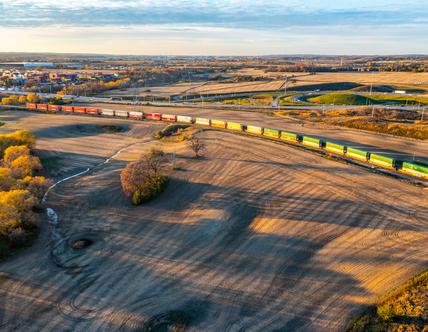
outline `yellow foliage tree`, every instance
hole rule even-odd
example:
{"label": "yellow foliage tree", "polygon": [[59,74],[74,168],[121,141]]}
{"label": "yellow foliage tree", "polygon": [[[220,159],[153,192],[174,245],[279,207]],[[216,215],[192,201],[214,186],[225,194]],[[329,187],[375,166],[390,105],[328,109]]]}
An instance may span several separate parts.
{"label": "yellow foliage tree", "polygon": [[12,171],[13,176],[16,178],[23,178],[27,176],[32,176],[33,172],[33,171],[42,169],[41,168],[41,164],[39,158],[28,155],[27,156],[23,155],[25,156],[20,156],[14,160],[10,163],[10,167]]}
{"label": "yellow foliage tree", "polygon": [[26,100],[26,96],[23,95],[19,97],[19,103],[21,104],[25,104],[27,99]]}
{"label": "yellow foliage tree", "polygon": [[30,103],[37,103],[39,100],[39,98],[37,94],[33,93],[29,93],[27,96],[27,101]]}
{"label": "yellow foliage tree", "polygon": [[12,133],[6,134],[0,134],[0,157],[2,157],[4,152],[7,147],[14,145],[26,145],[29,149],[33,148],[34,145],[36,140],[35,136],[30,131],[26,130],[19,130]]}
{"label": "yellow foliage tree", "polygon": [[22,179],[17,181],[16,186],[15,184],[14,189],[24,189],[28,190],[39,200],[41,200],[47,188],[51,183],[51,182],[44,177],[42,176],[37,176],[33,177],[29,176],[26,176],[26,177]]}
{"label": "yellow foliage tree", "polygon": [[0,192],[0,234],[8,236],[14,230],[32,222],[32,215],[31,211],[37,202],[33,195],[27,190],[12,190],[8,191],[4,191]]}
{"label": "yellow foliage tree", "polygon": [[9,98],[7,97],[3,97],[1,100],[2,104],[9,104]]}
{"label": "yellow foliage tree", "polygon": [[6,167],[0,167],[0,191],[4,191],[8,190],[14,185],[15,181],[16,180],[12,177],[12,173],[10,169]]}
{"label": "yellow foliage tree", "polygon": [[24,156],[29,156],[30,152],[29,148],[25,145],[20,145],[18,146],[10,146],[4,151],[3,162],[6,165],[11,165],[12,162],[19,157]]}

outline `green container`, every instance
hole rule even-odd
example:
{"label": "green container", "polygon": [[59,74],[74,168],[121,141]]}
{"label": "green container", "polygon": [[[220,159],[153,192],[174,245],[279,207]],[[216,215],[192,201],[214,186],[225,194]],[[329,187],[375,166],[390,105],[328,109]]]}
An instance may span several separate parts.
{"label": "green container", "polygon": [[263,135],[266,136],[275,138],[279,138],[279,130],[274,129],[264,128],[264,130]]}
{"label": "green container", "polygon": [[346,155],[353,158],[366,161],[368,160],[368,152],[363,150],[353,148],[349,148],[348,146],[347,150]]}
{"label": "green container", "polygon": [[382,166],[390,167],[394,167],[394,159],[377,154],[372,153],[371,152],[369,161],[377,165]]}
{"label": "green container", "polygon": [[326,150],[331,151],[337,153],[344,154],[345,152],[346,146],[331,142],[326,141]]}
{"label": "green container", "polygon": [[402,170],[409,173],[428,178],[428,165],[419,165],[421,164],[407,162],[403,162],[402,166]]}
{"label": "green container", "polygon": [[297,134],[289,132],[281,131],[280,139],[290,141],[297,142],[299,141],[299,138]]}
{"label": "green container", "polygon": [[302,143],[305,145],[316,147],[322,147],[322,140],[312,137],[304,136],[303,139]]}

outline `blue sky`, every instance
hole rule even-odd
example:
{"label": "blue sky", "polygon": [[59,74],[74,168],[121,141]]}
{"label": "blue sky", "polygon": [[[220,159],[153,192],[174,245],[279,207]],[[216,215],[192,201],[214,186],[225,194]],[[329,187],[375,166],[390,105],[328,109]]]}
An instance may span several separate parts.
{"label": "blue sky", "polygon": [[30,51],[107,53],[115,54],[204,55],[253,55],[276,54],[404,54],[414,53],[428,54],[428,7],[426,1],[366,0],[331,1],[269,0],[202,0],[198,1],[178,0],[90,0],[86,1],[78,0],[0,0],[0,37],[2,41],[0,51]]}

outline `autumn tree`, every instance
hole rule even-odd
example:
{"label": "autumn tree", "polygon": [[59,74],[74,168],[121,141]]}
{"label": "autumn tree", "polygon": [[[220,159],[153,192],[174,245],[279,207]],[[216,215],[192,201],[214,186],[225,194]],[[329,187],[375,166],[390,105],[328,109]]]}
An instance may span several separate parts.
{"label": "autumn tree", "polygon": [[133,204],[138,205],[155,197],[161,193],[166,186],[167,178],[162,172],[165,160],[163,151],[154,149],[153,149],[141,157],[138,161],[130,163],[122,170],[120,177],[123,191],[127,196],[132,198]]}
{"label": "autumn tree", "polygon": [[0,158],[3,157],[3,154],[6,148],[10,146],[17,145],[24,145],[28,147],[30,149],[32,149],[35,143],[36,139],[34,135],[30,131],[26,130],[19,130],[12,133],[4,134],[0,134]]}
{"label": "autumn tree", "polygon": [[19,96],[19,101],[18,99],[19,104],[25,104],[27,99],[26,96],[22,95],[23,96]]}
{"label": "autumn tree", "polygon": [[35,103],[39,102],[39,98],[37,94],[33,93],[29,93],[27,96],[27,101],[30,103]]}

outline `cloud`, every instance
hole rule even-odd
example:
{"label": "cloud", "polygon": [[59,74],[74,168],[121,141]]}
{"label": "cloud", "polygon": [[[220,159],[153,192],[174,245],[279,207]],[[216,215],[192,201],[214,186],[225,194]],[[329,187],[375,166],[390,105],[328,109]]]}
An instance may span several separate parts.
{"label": "cloud", "polygon": [[238,0],[202,0],[198,1],[176,0],[165,1],[157,0],[131,0],[127,1],[119,0],[94,0],[85,2],[80,0],[55,1],[47,0],[0,0],[0,26],[42,26],[51,25],[80,26],[117,25],[126,26],[133,25],[176,24],[195,24],[207,26],[219,26],[240,28],[244,26],[256,29],[267,29],[294,26],[344,25],[385,24],[393,25],[413,22],[423,25],[428,23],[422,1],[414,1],[411,5],[405,1],[372,1],[362,0],[358,1],[350,0],[344,4],[336,1],[299,1],[295,0],[283,1],[274,0],[268,1]]}
{"label": "cloud", "polygon": [[428,53],[428,42],[423,42],[428,34],[428,18],[426,14],[426,0],[349,0],[345,1],[329,0],[168,0],[68,0],[64,1],[50,0],[0,0],[0,38],[9,40],[1,50],[12,51],[93,52],[97,53],[136,54],[243,54],[304,53],[355,54],[384,53]]}

